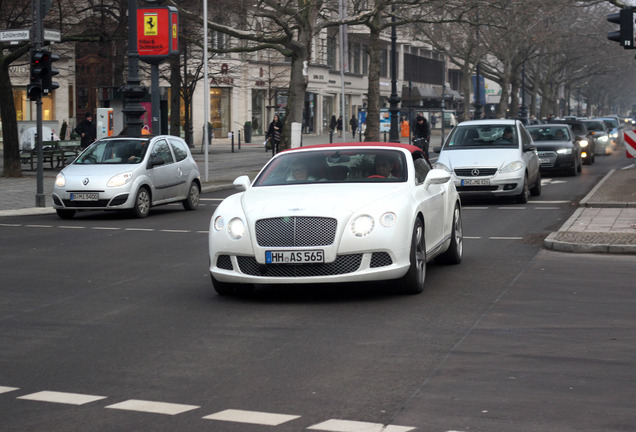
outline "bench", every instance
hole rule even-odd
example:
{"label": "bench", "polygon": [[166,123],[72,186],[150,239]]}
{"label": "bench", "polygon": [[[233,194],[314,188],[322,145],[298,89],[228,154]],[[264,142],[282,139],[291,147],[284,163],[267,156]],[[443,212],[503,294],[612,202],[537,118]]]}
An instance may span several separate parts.
{"label": "bench", "polygon": [[[64,167],[68,158],[75,158],[80,152],[80,141],[43,141],[42,146],[43,164],[50,163],[51,169],[53,169],[61,166]],[[21,150],[20,155],[21,163],[29,163],[32,171],[37,163],[38,153],[36,148],[29,150]]]}

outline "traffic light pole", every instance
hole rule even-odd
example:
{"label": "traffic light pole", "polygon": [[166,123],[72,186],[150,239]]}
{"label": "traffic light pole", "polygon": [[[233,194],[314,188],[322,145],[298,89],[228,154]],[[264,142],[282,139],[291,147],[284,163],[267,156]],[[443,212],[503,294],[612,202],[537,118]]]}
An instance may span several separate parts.
{"label": "traffic light pole", "polygon": [[[43,183],[43,160],[42,137],[42,97],[40,93],[36,100],[36,110],[37,114],[36,121],[36,136],[37,164],[36,194],[35,199],[35,207],[45,207],[45,199]],[[39,51],[42,47],[43,34],[42,17],[42,2],[39,0],[33,0],[33,4],[35,9],[35,39],[33,45],[35,52]]]}

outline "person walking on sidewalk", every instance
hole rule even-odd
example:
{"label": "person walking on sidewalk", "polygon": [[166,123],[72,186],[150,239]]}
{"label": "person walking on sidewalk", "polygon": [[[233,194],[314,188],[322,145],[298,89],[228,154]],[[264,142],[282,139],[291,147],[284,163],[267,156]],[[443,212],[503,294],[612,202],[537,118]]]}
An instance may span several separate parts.
{"label": "person walking on sidewalk", "polygon": [[272,148],[272,154],[275,155],[279,150],[279,146],[281,139],[281,134],[283,125],[278,115],[276,113],[273,119],[269,126],[267,134],[267,138],[270,140]]}
{"label": "person walking on sidewalk", "polygon": [[355,116],[356,115],[353,115],[350,120],[349,123],[351,127],[352,135],[352,136],[355,140],[355,136],[358,125],[358,122]]}
{"label": "person walking on sidewalk", "polygon": [[75,131],[81,138],[80,146],[82,150],[86,148],[95,141],[96,137],[96,125],[93,121],[92,113],[87,113],[84,120],[75,128]]}
{"label": "person walking on sidewalk", "polygon": [[343,118],[341,114],[338,118],[336,128],[338,132],[338,137],[340,138],[342,137],[343,125]]}

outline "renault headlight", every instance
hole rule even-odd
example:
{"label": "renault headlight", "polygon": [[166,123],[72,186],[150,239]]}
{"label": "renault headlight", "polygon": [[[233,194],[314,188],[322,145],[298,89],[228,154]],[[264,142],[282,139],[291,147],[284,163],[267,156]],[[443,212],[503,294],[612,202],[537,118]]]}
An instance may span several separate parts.
{"label": "renault headlight", "polygon": [[524,167],[523,163],[520,161],[514,161],[505,166],[500,172],[503,173],[509,173],[517,171],[523,169]]}
{"label": "renault headlight", "polygon": [[65,177],[61,172],[59,173],[58,173],[56,177],[55,184],[58,187],[64,187],[66,183]]}
{"label": "renault headlight", "polygon": [[133,172],[124,172],[126,173],[121,173],[111,178],[107,183],[107,187],[118,187],[123,185],[127,183],[131,180],[133,176]]}

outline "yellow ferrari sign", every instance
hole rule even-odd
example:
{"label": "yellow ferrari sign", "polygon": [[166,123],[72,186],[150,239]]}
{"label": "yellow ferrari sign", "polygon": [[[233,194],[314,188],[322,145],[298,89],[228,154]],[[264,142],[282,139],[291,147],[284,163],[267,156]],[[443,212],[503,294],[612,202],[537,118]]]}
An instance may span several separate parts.
{"label": "yellow ferrari sign", "polygon": [[144,36],[154,36],[158,35],[158,17],[157,13],[144,13]]}

